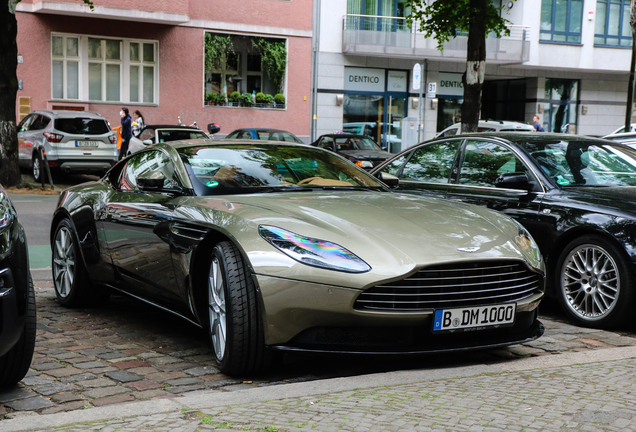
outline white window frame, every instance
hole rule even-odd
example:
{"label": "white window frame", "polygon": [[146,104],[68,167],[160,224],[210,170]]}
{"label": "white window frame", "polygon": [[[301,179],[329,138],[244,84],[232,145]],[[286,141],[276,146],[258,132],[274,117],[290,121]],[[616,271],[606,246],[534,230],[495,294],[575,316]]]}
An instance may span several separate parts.
{"label": "white window frame", "polygon": [[[64,48],[66,51],[66,38],[79,38],[79,57],[68,59],[79,62],[78,81],[78,87],[79,99],[71,99],[67,97],[66,72],[66,60],[64,64],[64,87],[63,98],[53,98],[53,73],[51,73],[51,100],[97,104],[126,104],[144,106],[157,106],[159,102],[159,41],[153,40],[107,37],[95,35],[60,33],[51,33],[50,49],[51,61],[51,71],[53,70],[53,61],[65,60],[58,56],[53,57],[53,37],[63,37]],[[118,101],[106,101],[106,68],[107,64],[120,64],[120,93]],[[101,100],[89,100],[89,63],[102,63],[102,89]],[[153,66],[153,102],[143,102],[143,66]],[[140,66],[139,93],[139,102],[130,102],[130,65]],[[106,40],[113,40],[120,41],[120,60],[107,60],[105,50]],[[102,45],[102,59],[88,59],[88,42],[89,38],[100,40]],[[154,48],[154,62],[143,62],[143,48],[144,44],[151,44]],[[138,43],[140,47],[140,62],[130,62],[130,43]]]}
{"label": "white window frame", "polygon": [[[58,35],[56,34],[51,36],[51,97],[54,93],[53,66],[55,61],[62,61],[62,84],[63,100],[78,101],[81,93],[82,80],[81,73],[81,40],[79,36],[71,35]],[[78,81],[77,86],[78,94],[78,98],[68,98],[68,67],[67,65],[69,61],[78,63]],[[78,56],[69,56],[67,52],[67,38],[73,38],[78,39]],[[63,52],[62,56],[55,56],[53,53],[53,37],[62,37],[62,48]]]}

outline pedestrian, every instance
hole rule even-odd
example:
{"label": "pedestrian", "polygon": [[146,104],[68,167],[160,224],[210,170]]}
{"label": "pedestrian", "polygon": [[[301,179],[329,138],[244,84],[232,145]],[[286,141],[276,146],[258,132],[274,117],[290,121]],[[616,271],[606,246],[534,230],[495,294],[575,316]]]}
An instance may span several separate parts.
{"label": "pedestrian", "polygon": [[140,133],[142,128],[144,127],[145,123],[143,116],[140,112],[139,110],[135,110],[134,115],[134,119],[132,123],[132,128],[133,134],[136,138]]}
{"label": "pedestrian", "polygon": [[132,120],[129,114],[128,108],[124,107],[120,110],[121,122],[121,129],[122,143],[120,149],[118,161],[127,155],[130,140],[132,136]]}
{"label": "pedestrian", "polygon": [[540,122],[540,119],[538,115],[535,115],[533,118],[534,128],[535,132],[545,132]]}

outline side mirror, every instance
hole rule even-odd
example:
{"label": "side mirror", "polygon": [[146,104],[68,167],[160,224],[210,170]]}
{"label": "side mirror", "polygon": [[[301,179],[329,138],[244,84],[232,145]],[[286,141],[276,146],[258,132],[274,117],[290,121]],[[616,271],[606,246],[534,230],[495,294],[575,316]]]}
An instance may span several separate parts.
{"label": "side mirror", "polygon": [[374,176],[391,188],[397,187],[399,184],[399,178],[395,176],[385,172],[379,172]]}
{"label": "side mirror", "polygon": [[209,133],[209,134],[213,134],[217,133],[221,130],[220,125],[219,125],[215,123],[211,123],[207,125],[207,129]]}
{"label": "side mirror", "polygon": [[163,188],[165,178],[164,174],[160,171],[152,171],[141,174],[136,180],[138,185],[141,190],[158,190]]}
{"label": "side mirror", "polygon": [[153,144],[153,140],[151,139],[147,139],[142,142],[145,145],[151,145]]}
{"label": "side mirror", "polygon": [[527,191],[530,191],[532,188],[527,175],[524,173],[504,173],[499,176],[495,181],[495,187],[500,188],[515,189]]}

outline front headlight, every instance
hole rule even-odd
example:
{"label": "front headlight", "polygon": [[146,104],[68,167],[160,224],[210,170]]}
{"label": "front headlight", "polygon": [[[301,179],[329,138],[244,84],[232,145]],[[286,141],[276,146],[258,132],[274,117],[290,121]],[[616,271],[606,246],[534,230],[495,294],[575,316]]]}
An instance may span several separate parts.
{"label": "front headlight", "polygon": [[271,226],[259,226],[259,234],[267,241],[279,250],[298,262],[308,265],[325,269],[353,273],[362,273],[371,270],[370,266],[354,254],[346,249],[334,243],[302,236],[283,229]]}
{"label": "front headlight", "polygon": [[355,162],[355,165],[361,168],[373,168],[373,163],[369,161],[361,160],[359,160]]}
{"label": "front headlight", "polygon": [[513,219],[518,228],[518,233],[515,237],[515,243],[524,254],[531,262],[536,263],[540,263],[542,258],[539,250],[538,246],[530,234],[520,223]]}
{"label": "front headlight", "polygon": [[0,230],[4,229],[10,225],[15,217],[15,213],[13,208],[10,202],[7,194],[5,190],[0,185]]}

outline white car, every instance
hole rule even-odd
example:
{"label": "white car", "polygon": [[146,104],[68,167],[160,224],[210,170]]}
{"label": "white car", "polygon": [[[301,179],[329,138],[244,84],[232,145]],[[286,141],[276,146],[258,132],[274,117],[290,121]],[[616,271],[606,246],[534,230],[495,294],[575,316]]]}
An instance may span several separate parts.
{"label": "white car", "polygon": [[[613,131],[611,135],[617,134],[624,133],[624,125],[622,126],[614,131]],[[636,123],[631,123],[630,128],[630,132],[636,132]]]}
{"label": "white car", "polygon": [[210,137],[204,132],[196,127],[191,126],[171,125],[146,125],[141,131],[139,136],[131,138],[129,145],[127,156],[145,148],[150,145],[157,143],[190,139],[209,139]]}
{"label": "white car", "polygon": [[[477,132],[530,132],[534,131],[534,126],[528,124],[517,122],[509,121],[479,120]],[[438,133],[435,137],[442,137],[456,135],[461,133],[461,123],[455,123]]]}

